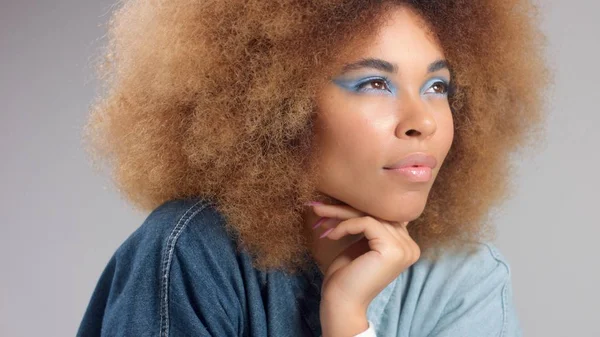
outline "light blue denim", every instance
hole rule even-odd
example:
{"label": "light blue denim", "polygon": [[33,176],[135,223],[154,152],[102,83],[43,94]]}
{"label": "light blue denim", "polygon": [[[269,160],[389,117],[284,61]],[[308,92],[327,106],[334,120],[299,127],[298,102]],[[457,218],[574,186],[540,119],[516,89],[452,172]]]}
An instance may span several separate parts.
{"label": "light blue denim", "polygon": [[[323,275],[313,260],[309,271],[293,276],[280,271],[261,272],[252,267],[250,257],[243,251],[237,251],[234,239],[224,231],[224,219],[209,202],[199,199],[185,199],[166,202],[151,213],[140,227],[118,248],[101,275],[79,327],[77,336],[257,336],[292,337],[321,335],[319,312],[320,292]],[[522,336],[512,301],[510,270],[505,260],[492,244],[478,244],[477,254],[446,257],[434,265],[422,258],[392,282],[372,301],[367,313],[368,319],[374,324],[377,336],[430,337],[510,337]]]}

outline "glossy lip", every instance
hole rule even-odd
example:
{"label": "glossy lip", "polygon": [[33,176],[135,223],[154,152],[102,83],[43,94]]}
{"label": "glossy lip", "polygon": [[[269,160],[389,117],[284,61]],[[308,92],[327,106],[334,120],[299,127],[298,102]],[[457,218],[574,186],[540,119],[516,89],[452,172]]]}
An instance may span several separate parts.
{"label": "glossy lip", "polygon": [[393,164],[389,166],[384,167],[384,169],[397,169],[405,167],[420,166],[425,166],[434,169],[437,165],[437,160],[431,155],[421,152],[413,153],[405,157]]}
{"label": "glossy lip", "polygon": [[417,167],[405,167],[394,169],[388,169],[387,171],[391,173],[398,174],[405,176],[409,181],[416,182],[427,182],[431,180],[433,176],[431,167],[422,166]]}

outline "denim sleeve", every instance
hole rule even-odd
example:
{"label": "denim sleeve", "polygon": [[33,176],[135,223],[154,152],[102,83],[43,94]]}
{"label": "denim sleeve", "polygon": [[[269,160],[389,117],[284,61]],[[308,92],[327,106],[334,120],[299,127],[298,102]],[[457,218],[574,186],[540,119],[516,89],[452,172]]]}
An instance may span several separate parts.
{"label": "denim sleeve", "polygon": [[[236,276],[235,252],[224,238],[215,234],[210,225],[214,220],[209,216],[197,215],[202,209],[202,204],[186,205],[185,209],[179,204],[168,204],[149,216],[145,223],[124,242],[114,254],[100,277],[79,328],[77,336],[239,336],[243,322],[239,297],[244,294],[240,278]],[[213,247],[220,247],[216,252]]]}
{"label": "denim sleeve", "polygon": [[455,280],[461,284],[456,288],[454,293],[445,306],[441,316],[434,329],[428,336],[433,337],[479,337],[483,336],[490,337],[521,337],[522,333],[513,301],[511,278],[511,270],[505,259],[492,244],[486,243],[482,249],[461,263],[454,276],[458,276]]}
{"label": "denim sleeve", "polygon": [[163,293],[163,305],[168,306],[168,311],[164,311],[163,320],[169,320],[163,325],[169,329],[163,336],[241,336],[244,329],[244,318],[243,309],[246,291],[237,258],[235,247],[231,246],[231,241],[213,226],[216,220],[207,215],[203,214],[185,228],[184,232],[180,234],[176,244],[171,251],[167,250],[166,255],[170,265],[169,271],[165,273],[163,287],[169,291]]}

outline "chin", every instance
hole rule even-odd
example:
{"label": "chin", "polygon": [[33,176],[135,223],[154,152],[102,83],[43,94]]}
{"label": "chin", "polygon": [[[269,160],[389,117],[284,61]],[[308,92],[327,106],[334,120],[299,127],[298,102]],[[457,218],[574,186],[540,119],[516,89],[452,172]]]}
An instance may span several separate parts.
{"label": "chin", "polygon": [[426,201],[420,201],[414,200],[407,203],[405,199],[404,202],[387,203],[379,203],[375,209],[365,211],[365,212],[384,220],[401,222],[408,221],[412,221],[420,217],[424,210],[426,205]]}
{"label": "chin", "polygon": [[388,212],[383,213],[379,218],[390,221],[402,222],[407,221],[412,221],[420,217],[424,210],[424,206],[420,208],[405,208],[397,210],[392,210]]}
{"label": "chin", "polygon": [[332,194],[324,194],[342,203],[347,204],[361,211],[378,218],[388,221],[398,221],[396,222],[412,221],[418,218],[423,212],[427,203],[428,194],[418,193],[407,193],[405,192],[400,195],[384,197],[382,194],[380,198],[369,200],[360,199],[358,200],[354,197],[332,196]]}

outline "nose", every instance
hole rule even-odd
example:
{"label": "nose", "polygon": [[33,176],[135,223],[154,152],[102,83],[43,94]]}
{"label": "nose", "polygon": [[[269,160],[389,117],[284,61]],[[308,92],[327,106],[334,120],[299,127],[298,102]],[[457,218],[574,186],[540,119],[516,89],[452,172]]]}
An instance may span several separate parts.
{"label": "nose", "polygon": [[404,97],[404,99],[399,100],[398,105],[399,117],[397,126],[396,127],[396,137],[403,139],[409,139],[415,137],[422,139],[426,139],[430,137],[435,133],[437,126],[435,118],[431,110],[431,107],[424,102],[421,97],[414,98]]}

